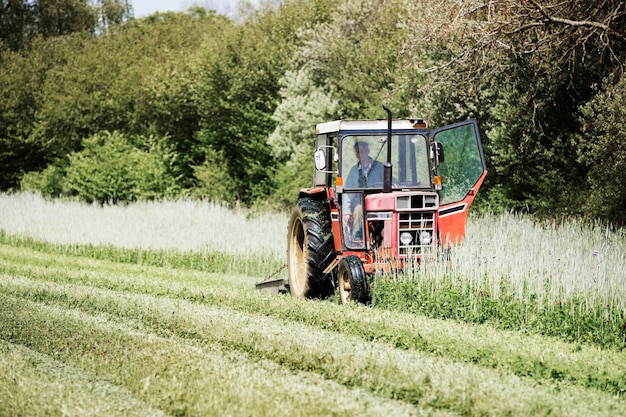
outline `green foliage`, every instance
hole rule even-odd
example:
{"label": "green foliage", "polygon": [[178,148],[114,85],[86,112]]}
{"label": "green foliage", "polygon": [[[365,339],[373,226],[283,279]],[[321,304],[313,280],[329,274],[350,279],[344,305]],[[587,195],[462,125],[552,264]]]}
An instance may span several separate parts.
{"label": "green foliage", "polygon": [[202,152],[197,150],[193,138],[198,125],[197,96],[194,92],[189,57],[194,57],[197,48],[205,43],[210,34],[221,35],[224,26],[233,26],[226,18],[210,15],[198,16],[169,14],[150,20],[132,21],[94,37],[77,34],[59,38],[35,40],[30,51],[19,54],[3,51],[2,61],[6,71],[0,72],[0,88],[9,100],[0,110],[0,140],[6,140],[6,151],[0,147],[0,156],[8,168],[8,175],[2,177],[2,188],[16,187],[23,172],[39,170],[81,148],[83,139],[104,130],[125,132],[130,135],[166,137],[170,145],[182,156],[176,160],[176,175],[182,187],[192,183],[190,163]]}
{"label": "green foliage", "polygon": [[486,65],[501,65],[472,78],[474,61],[468,62],[456,73],[451,73],[445,78],[436,78],[425,94],[433,119],[445,123],[476,116],[483,131],[482,137],[490,174],[487,178],[486,188],[493,188],[494,195],[487,197],[496,204],[506,202],[506,207],[528,210],[534,213],[546,214],[555,211],[567,214],[581,214],[580,194],[585,188],[585,176],[583,166],[576,162],[576,143],[574,136],[578,128],[576,121],[577,107],[571,103],[570,78],[562,76],[553,76],[521,58],[496,56]]}
{"label": "green foliage", "polygon": [[39,1],[34,9],[37,22],[38,31],[42,34],[44,38],[67,35],[76,32],[91,32],[95,29],[97,22],[96,11],[91,6],[88,1],[82,0],[49,0],[45,1]]}
{"label": "green foliage", "polygon": [[303,152],[295,154],[288,162],[280,167],[275,173],[274,182],[276,186],[268,200],[270,207],[278,209],[284,209],[291,208],[297,200],[301,189],[311,187],[314,173],[313,156],[313,145],[310,152]]}
{"label": "green foliage", "polygon": [[113,203],[143,199],[155,199],[176,196],[177,190],[175,179],[169,174],[167,165],[168,157],[162,148],[158,146],[159,142],[149,138],[141,138],[147,142],[153,141],[153,145],[147,150],[142,150],[135,147],[121,134],[117,132],[112,133],[104,132],[84,140],[85,150],[70,154],[66,175],[67,186],[72,194],[76,194],[82,199],[88,202]]}
{"label": "green foliage", "polygon": [[[193,167],[203,163],[205,151],[199,139],[202,119],[201,109],[207,104],[207,97],[203,93],[201,85],[204,72],[218,61],[223,51],[223,37],[235,30],[232,22],[223,17],[208,13],[197,12],[192,15],[171,13],[154,15],[125,26],[112,39],[117,48],[127,44],[134,45],[127,58],[129,67],[133,68],[134,85],[123,86],[124,96],[129,117],[127,128],[131,133],[142,135],[148,133],[167,138],[170,147],[178,153],[176,168],[181,188],[190,188],[194,185]],[[139,51],[132,50],[139,47]]]}
{"label": "green foliage", "polygon": [[[397,29],[397,16],[402,13],[403,1],[394,1],[382,3],[374,0],[351,0],[337,3],[329,21],[321,21],[301,34],[302,44],[295,53],[297,67],[309,69],[315,83],[333,91],[333,98],[339,101],[336,118],[381,118],[381,103],[390,96],[390,92],[396,80],[394,75],[397,68],[398,49],[402,38],[402,32]],[[405,109],[398,108],[397,116],[405,115]]]}
{"label": "green foliage", "polygon": [[51,0],[41,1],[3,0],[0,4],[0,47],[3,43],[12,50],[20,50],[29,48],[33,40],[38,37],[49,38],[65,36],[75,33],[93,33],[121,23],[129,17],[130,8],[127,0],[99,0],[95,1],[83,0]]}
{"label": "green foliage", "polygon": [[622,76],[616,81],[609,79],[593,99],[582,108],[582,121],[583,131],[579,137],[579,144],[580,160],[590,167],[588,179],[590,186],[586,208],[590,216],[607,219],[616,224],[623,225],[626,218],[626,77]]}
{"label": "green foliage", "polygon": [[[322,88],[315,86],[311,78],[310,71],[303,69],[297,72],[288,71],[280,81],[281,88],[280,92],[281,100],[276,109],[273,116],[276,123],[276,128],[267,139],[275,157],[282,163],[275,175],[274,181],[276,187],[271,200],[276,206],[289,207],[296,201],[299,189],[311,186],[313,171],[314,135],[314,126],[318,123],[331,120],[336,111],[338,104],[329,93],[325,92]],[[310,129],[303,129],[302,126],[310,126]]]}
{"label": "green foliage", "polygon": [[64,153],[78,150],[82,139],[103,130],[120,131],[135,134],[152,134],[171,137],[179,152],[185,155],[190,148],[189,141],[198,125],[196,113],[189,110],[189,102],[195,97],[186,91],[189,83],[187,79],[188,65],[183,57],[202,43],[203,38],[201,34],[208,30],[221,30],[221,23],[216,19],[214,28],[212,18],[196,19],[187,15],[166,15],[154,21],[133,21],[124,26],[108,32],[93,40],[69,40],[64,61],[57,64],[49,74],[43,87],[45,98],[37,112],[36,131],[37,139],[43,141],[55,141],[54,151]]}
{"label": "green foliage", "polygon": [[[268,142],[275,156],[281,161],[287,161],[295,154],[302,153],[303,148],[308,152],[312,150],[314,146],[313,134],[315,124],[327,121],[336,112],[337,101],[333,99],[331,94],[314,84],[309,70],[303,69],[297,72],[287,71],[279,83],[281,87],[280,93],[281,101],[276,108],[273,116],[276,122],[276,128],[268,138]],[[310,130],[301,128],[306,125],[310,126]]]}
{"label": "green foliage", "polygon": [[203,100],[197,104],[201,120],[198,136],[200,148],[211,149],[223,157],[226,176],[232,180],[234,192],[227,201],[239,201],[247,204],[266,199],[274,187],[276,162],[272,154],[273,150],[268,144],[268,137],[277,125],[272,116],[278,103],[279,93],[279,82],[288,68],[296,36],[300,28],[317,18],[313,12],[319,3],[296,1],[276,9],[270,8],[248,20],[236,31],[226,32],[216,55],[206,57],[199,79],[198,93]]}
{"label": "green foliage", "polygon": [[[7,0],[0,3],[0,161],[3,168],[0,190],[14,189],[21,185],[53,189],[40,183],[53,180],[47,172],[37,179],[33,175],[83,149],[85,139],[106,131],[132,136],[164,138],[164,145],[178,156],[165,163],[179,188],[196,195],[251,204],[268,199],[286,201],[308,182],[308,170],[298,170],[313,143],[312,129],[318,121],[342,118],[381,118],[381,102],[391,106],[395,117],[425,117],[432,127],[474,117],[479,120],[489,173],[479,199],[494,209],[521,209],[543,214],[584,214],[617,222],[623,217],[619,159],[601,154],[609,140],[599,139],[600,147],[578,145],[594,143],[589,132],[601,139],[619,129],[620,108],[609,98],[618,95],[626,41],[626,16],[621,0],[560,2],[472,1],[456,2],[349,0],[296,0],[268,2],[234,20],[196,6],[187,13],[160,13],[141,19],[130,19],[130,3],[121,0],[28,2]],[[606,104],[613,122],[595,117]],[[616,177],[614,190],[600,183],[605,176]],[[611,147],[622,148],[622,136],[612,134]]]}
{"label": "green foliage", "polygon": [[194,167],[194,176],[196,179],[196,184],[192,192],[198,197],[213,201],[225,202],[229,204],[236,204],[236,195],[235,182],[232,178],[228,176],[224,158],[220,153],[207,148],[204,164]]}
{"label": "green foliage", "polygon": [[33,13],[29,4],[21,0],[3,0],[0,4],[0,46],[6,46],[12,50],[20,50],[24,45],[26,40],[25,38],[28,34],[28,26],[33,18]]}
{"label": "green foliage", "polygon": [[100,25],[99,29],[105,29],[110,28],[114,25],[119,25],[129,18],[131,13],[130,1],[126,0],[99,0],[96,4],[96,12]]}
{"label": "green foliage", "polygon": [[36,170],[45,167],[48,157],[45,143],[37,143],[31,139],[33,128],[33,121],[36,117],[37,105],[41,96],[41,89],[46,69],[54,59],[44,50],[37,50],[27,55],[0,49],[0,94],[2,101],[0,108],[0,164],[3,168],[3,174],[0,178],[0,188],[9,189],[18,185],[20,176],[25,172]]}
{"label": "green foliage", "polygon": [[57,165],[53,164],[41,171],[34,171],[27,173],[21,178],[20,189],[26,191],[36,192],[46,197],[54,198],[68,195],[70,193],[67,187],[65,176],[65,169]]}
{"label": "green foliage", "polygon": [[[484,131],[483,140],[490,172],[485,185],[493,188],[492,202],[543,213],[578,214],[582,212],[587,179],[586,168],[577,161],[578,107],[593,97],[590,87],[612,72],[621,71],[619,62],[624,59],[623,36],[626,18],[619,1],[597,2],[524,2],[504,1],[492,4],[479,0],[455,5],[447,3],[423,12],[420,4],[416,4],[402,19],[404,26],[413,29],[408,38],[403,61],[410,65],[426,63],[426,68],[417,68],[417,89],[421,93],[412,97],[435,124],[453,121],[470,116],[477,117]],[[405,77],[411,82],[411,71]]]}

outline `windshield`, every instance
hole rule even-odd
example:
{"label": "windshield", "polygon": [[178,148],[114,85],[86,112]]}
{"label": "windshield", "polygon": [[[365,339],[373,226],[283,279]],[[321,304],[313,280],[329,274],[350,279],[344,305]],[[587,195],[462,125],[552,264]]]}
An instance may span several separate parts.
{"label": "windshield", "polygon": [[[379,135],[351,135],[343,138],[341,146],[342,163],[341,174],[344,179],[344,189],[383,188],[383,168],[387,158],[387,137],[385,133]],[[428,152],[426,137],[420,134],[397,134],[392,136],[392,146],[391,155],[393,183],[394,188],[430,187],[430,182]]]}

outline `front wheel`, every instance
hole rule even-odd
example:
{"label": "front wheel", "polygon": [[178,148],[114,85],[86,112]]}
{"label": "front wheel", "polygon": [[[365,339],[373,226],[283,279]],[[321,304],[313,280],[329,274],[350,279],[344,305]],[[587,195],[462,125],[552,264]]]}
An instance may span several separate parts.
{"label": "front wheel", "polygon": [[367,283],[367,279],[361,259],[354,255],[348,255],[339,262],[338,269],[338,283],[340,299],[342,304],[346,304],[353,301],[365,304],[369,303],[370,297]]}
{"label": "front wheel", "polygon": [[331,275],[323,272],[334,258],[334,245],[329,213],[321,202],[307,198],[300,198],[292,210],[288,226],[287,256],[288,266],[288,277],[290,293],[295,297],[316,298],[324,298],[330,296],[334,290]]}

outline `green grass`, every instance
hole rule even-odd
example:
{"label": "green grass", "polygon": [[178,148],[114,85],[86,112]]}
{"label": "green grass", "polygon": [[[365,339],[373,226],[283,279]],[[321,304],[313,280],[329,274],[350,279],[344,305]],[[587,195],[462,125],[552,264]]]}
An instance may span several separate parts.
{"label": "green grass", "polygon": [[[148,405],[169,415],[378,415],[450,414],[455,415],[619,415],[626,411],[626,404],[619,394],[625,389],[624,353],[562,342],[554,338],[503,331],[487,325],[473,325],[392,311],[301,300],[254,292],[252,276],[212,274],[185,268],[139,265],[45,252],[34,248],[0,245],[0,337],[9,351],[23,353],[3,356],[22,365],[14,368],[44,389],[58,384],[54,372],[37,377],[53,364],[71,369],[67,393],[86,379],[103,389],[119,389],[120,395],[97,407],[136,407],[140,414]],[[24,415],[40,415],[47,406],[32,398]],[[28,351],[41,356],[48,365],[23,366]],[[94,394],[87,389],[76,396],[86,404]],[[277,404],[272,392],[280,392],[281,412],[270,412]],[[11,388],[12,398],[20,399]]]}
{"label": "green grass", "polygon": [[585,296],[574,296],[551,307],[531,296],[522,300],[502,290],[499,298],[494,298],[486,291],[478,289],[471,293],[453,284],[451,280],[442,279],[430,286],[413,279],[397,280],[387,277],[379,277],[374,284],[375,307],[425,315],[430,317],[452,319],[468,323],[487,323],[497,328],[522,331],[557,337],[563,340],[575,343],[586,343],[608,349],[623,350],[626,346],[626,316],[623,311],[613,305],[595,304],[588,306]]}
{"label": "green grass", "polygon": [[466,241],[451,252],[450,256],[392,276],[375,277],[373,306],[339,305],[336,297],[321,302],[257,293],[253,285],[276,271],[284,278],[286,215],[255,214],[201,203],[177,202],[97,207],[68,202],[48,202],[32,195],[0,195],[0,360],[0,415],[260,415],[501,415],[626,416],[626,352],[623,348],[626,295],[622,268],[626,261],[625,233],[569,220],[560,224],[533,221],[530,217],[484,215],[471,218]]}
{"label": "green grass", "polygon": [[180,251],[175,249],[148,249],[140,248],[128,249],[116,247],[112,245],[74,244],[59,244],[36,240],[32,238],[8,234],[0,229],[0,243],[6,244],[17,247],[27,247],[58,255],[71,255],[131,264],[179,268],[187,268],[206,272],[246,274],[256,276],[266,276],[280,269],[285,264],[284,260],[259,254],[236,254],[221,252]]}

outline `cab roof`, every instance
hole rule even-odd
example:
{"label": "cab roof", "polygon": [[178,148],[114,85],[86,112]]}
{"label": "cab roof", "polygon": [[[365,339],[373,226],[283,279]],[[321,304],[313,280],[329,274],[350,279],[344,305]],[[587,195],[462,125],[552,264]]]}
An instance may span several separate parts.
{"label": "cab roof", "polygon": [[[322,134],[331,133],[348,130],[351,131],[386,131],[388,128],[388,121],[383,119],[377,120],[339,120],[321,123],[316,125],[316,134]],[[424,130],[426,126],[423,120],[417,119],[400,119],[392,121],[392,130],[412,130],[417,129]]]}

